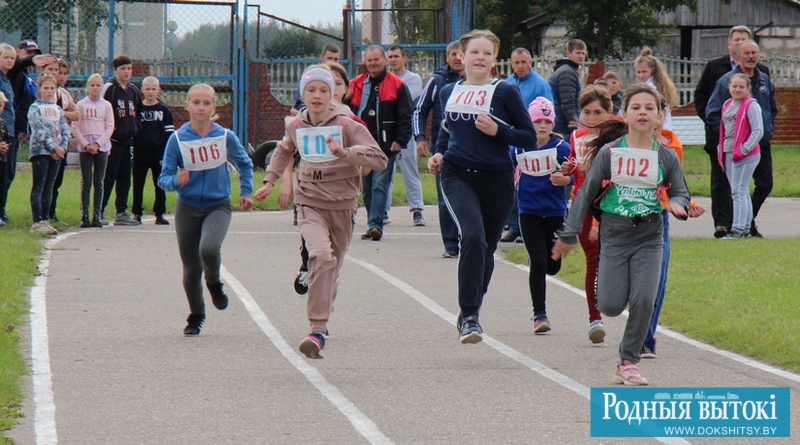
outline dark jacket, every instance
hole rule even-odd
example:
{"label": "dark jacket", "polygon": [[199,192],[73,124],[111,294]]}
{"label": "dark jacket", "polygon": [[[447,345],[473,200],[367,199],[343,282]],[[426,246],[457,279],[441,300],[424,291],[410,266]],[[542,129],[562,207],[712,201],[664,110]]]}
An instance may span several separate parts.
{"label": "dark jacket", "polygon": [[[774,130],[774,124],[778,111],[775,93],[775,86],[768,76],[756,68],[754,77],[751,80],[751,95],[758,103],[762,110],[764,134],[762,140],[767,141],[771,140]],[[730,76],[736,73],[742,73],[741,69],[737,66],[734,70],[727,73],[720,78],[717,82],[714,90],[706,106],[706,123],[709,128],[715,132],[719,131],[721,116],[721,108],[723,104],[730,96],[728,89]]]}
{"label": "dark jacket", "polygon": [[111,103],[115,119],[115,130],[111,137],[112,142],[124,144],[133,144],[133,140],[141,126],[141,112],[143,105],[140,93],[137,87],[133,83],[128,82],[127,88],[122,88],[116,78],[112,77],[105,87],[103,98]]}
{"label": "dark jacket", "polygon": [[440,92],[443,86],[460,80],[462,77],[452,70],[449,65],[445,65],[434,72],[432,76],[425,86],[414,111],[412,120],[414,140],[418,142],[425,140],[425,134],[428,116],[432,109],[432,117],[430,147],[435,148],[438,135],[440,129],[443,116],[443,104],[437,100]]}
{"label": "dark jacket", "polygon": [[[732,67],[729,54],[708,61],[703,71],[694,93],[694,103],[697,115],[706,123],[706,109],[709,100],[718,80],[724,75],[732,70]],[[770,75],[769,70],[765,65],[759,63],[757,67],[760,71],[768,76]]]}
{"label": "dark jacket", "polygon": [[376,89],[372,103],[368,103],[360,115],[358,113],[366,80],[370,76],[368,72],[358,76],[350,83],[351,93],[350,104],[351,110],[363,120],[380,147],[388,155],[393,155],[391,148],[393,142],[398,143],[401,147],[405,147],[411,138],[411,119],[413,112],[413,102],[407,87],[400,78],[385,70],[382,74],[376,78],[370,79],[370,88]]}
{"label": "dark jacket", "polygon": [[552,90],[554,101],[553,101],[556,114],[556,123],[555,130],[558,132],[567,132],[569,123],[577,120],[580,112],[578,103],[578,99],[581,91],[580,81],[577,72],[579,65],[569,59],[563,59],[556,62],[555,69],[548,82]]}
{"label": "dark jacket", "polygon": [[27,132],[28,117],[27,116],[30,105],[37,100],[36,96],[27,91],[26,87],[26,83],[30,81],[27,74],[27,69],[34,65],[33,59],[36,54],[32,54],[17,58],[14,66],[8,71],[7,76],[13,90],[14,101],[10,99],[7,108],[12,108],[12,102],[17,102],[15,113],[15,125],[16,133],[23,133]]}

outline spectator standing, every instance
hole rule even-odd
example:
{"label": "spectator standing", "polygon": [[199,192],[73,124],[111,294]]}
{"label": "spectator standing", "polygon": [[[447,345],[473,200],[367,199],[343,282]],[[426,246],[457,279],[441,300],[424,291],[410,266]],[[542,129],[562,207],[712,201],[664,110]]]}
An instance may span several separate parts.
{"label": "spectator standing", "polygon": [[[448,44],[446,59],[447,64],[436,71],[426,84],[415,108],[412,121],[414,138],[417,143],[417,155],[426,157],[430,154],[428,141],[426,141],[426,130],[429,116],[431,120],[430,133],[430,146],[435,148],[442,122],[444,105],[439,99],[439,94],[443,86],[461,80],[464,70],[462,55],[459,41],[455,41]],[[457,228],[447,207],[442,194],[440,175],[436,173],[435,177],[437,189],[440,229],[445,250],[442,254],[442,258],[458,258],[459,252],[459,242]]]}
{"label": "spectator standing", "polygon": [[[417,161],[416,142],[412,137],[406,147],[401,150],[397,160],[403,177],[406,190],[406,198],[412,213],[414,227],[426,226],[426,222],[423,216],[424,204],[421,183]],[[413,102],[415,106],[422,92],[422,81],[419,75],[406,69],[407,57],[402,47],[396,45],[389,48],[387,55],[390,71],[399,77],[407,86]],[[390,181],[389,196],[387,200],[387,216],[391,205],[392,189],[393,181]]]}
{"label": "spectator standing", "polygon": [[549,80],[549,84],[553,93],[553,101],[556,112],[556,126],[554,131],[562,135],[568,141],[574,129],[578,127],[580,110],[578,104],[581,88],[578,70],[583,64],[587,56],[587,48],[585,43],[577,38],[567,42],[565,58],[556,62],[554,71]]}
{"label": "spectator standing", "polygon": [[350,86],[352,91],[350,106],[354,113],[365,122],[370,132],[388,158],[387,168],[383,170],[373,171],[363,177],[363,199],[368,215],[368,229],[361,239],[370,239],[378,242],[383,236],[385,210],[391,177],[397,155],[408,142],[411,137],[411,119],[413,111],[413,104],[408,88],[401,79],[387,70],[387,60],[385,51],[380,45],[371,45],[364,51],[364,60],[367,72],[353,79]]}
{"label": "spectator standing", "polygon": [[761,108],[763,124],[763,135],[759,142],[761,158],[753,175],[755,186],[752,196],[753,218],[750,227],[750,235],[756,237],[763,237],[757,229],[755,221],[761,207],[773,188],[771,141],[774,131],[774,124],[778,111],[774,85],[769,76],[758,68],[759,54],[758,44],[752,40],[748,40],[739,45],[736,52],[738,65],[733,70],[721,77],[718,81],[706,107],[706,121],[715,131],[719,131],[721,118],[721,109],[723,104],[730,96],[728,88],[732,74],[743,73],[751,79],[751,94]]}
{"label": "spectator standing", "polygon": [[[709,156],[711,168],[710,173],[711,212],[714,225],[714,237],[723,238],[730,230],[732,223],[732,204],[730,184],[717,158],[718,139],[719,135],[718,131],[709,124],[706,118],[706,107],[719,79],[738,65],[736,53],[740,44],[752,38],[752,32],[748,27],[739,25],[730,29],[727,47],[729,54],[710,60],[706,65],[695,90],[694,101],[697,114],[703,121],[705,125],[705,142],[704,149]],[[759,63],[756,68],[767,76],[770,75],[768,67]]]}

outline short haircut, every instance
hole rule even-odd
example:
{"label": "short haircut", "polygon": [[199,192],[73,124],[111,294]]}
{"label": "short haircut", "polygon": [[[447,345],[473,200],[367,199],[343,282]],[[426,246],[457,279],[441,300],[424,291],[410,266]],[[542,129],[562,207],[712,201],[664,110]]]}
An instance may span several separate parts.
{"label": "short haircut", "polygon": [[735,52],[734,56],[738,58],[740,56],[742,49],[743,46],[747,44],[751,44],[755,46],[757,50],[761,51],[760,50],[759,46],[755,41],[751,40],[745,40],[739,44]]}
{"label": "short haircut", "polygon": [[394,45],[390,47],[389,46],[388,51],[400,51],[401,56],[405,57],[406,55],[404,50],[401,46],[397,45]]}
{"label": "short haircut", "polygon": [[621,83],[621,79],[617,73],[612,71],[611,71],[604,73],[605,74],[601,77],[608,80],[613,80],[619,83]]}
{"label": "short haircut", "polygon": [[155,81],[156,83],[159,87],[160,89],[160,83],[157,77],[153,76],[146,76],[142,81],[142,85],[143,87],[146,82],[151,82]]}
{"label": "short haircut", "polygon": [[113,59],[112,64],[114,70],[115,70],[121,66],[126,65],[132,65],[132,59],[128,56],[123,54],[118,56],[117,56]]}
{"label": "short haircut", "polygon": [[566,51],[569,53],[573,52],[576,50],[586,50],[587,48],[585,42],[579,39],[573,39],[568,41],[566,47]]}
{"label": "short haircut", "polygon": [[376,50],[380,51],[381,55],[381,56],[385,57],[386,55],[386,51],[381,45],[373,44],[371,45],[370,45],[365,49],[363,54],[366,55],[366,53],[372,51]]}
{"label": "short haircut", "polygon": [[16,58],[16,48],[6,43],[2,43],[4,44],[0,44],[0,57],[4,56],[13,52],[13,53]]}
{"label": "short haircut", "polygon": [[458,50],[460,50],[460,41],[456,40],[449,43],[446,49],[446,52],[449,53],[455,49]]}
{"label": "short haircut", "polygon": [[530,52],[530,51],[525,48],[521,47],[519,47],[515,49],[511,52],[512,57],[514,54],[527,55],[530,59],[532,56]]}
{"label": "short haircut", "polygon": [[58,58],[57,60],[60,69],[62,68],[67,70],[68,71],[70,70],[70,66],[68,62],[64,59],[62,58]]}
{"label": "short haircut", "polygon": [[329,53],[340,54],[341,52],[340,48],[337,45],[333,44],[328,44],[323,47],[321,54],[323,55],[327,53]]}
{"label": "short haircut", "polygon": [[56,79],[52,76],[48,74],[40,74],[38,78],[37,79],[37,83],[40,88],[44,83],[49,81],[54,83],[57,86],[58,85]]}
{"label": "short haircut", "polygon": [[733,39],[732,38],[734,33],[746,33],[748,36],[748,38],[752,39],[752,32],[749,27],[748,27],[744,25],[738,25],[733,27],[732,27],[729,32],[729,41]]}
{"label": "short haircut", "polygon": [[593,83],[594,85],[606,88],[610,88],[610,84],[608,80],[609,79],[602,77],[599,78],[595,79]]}

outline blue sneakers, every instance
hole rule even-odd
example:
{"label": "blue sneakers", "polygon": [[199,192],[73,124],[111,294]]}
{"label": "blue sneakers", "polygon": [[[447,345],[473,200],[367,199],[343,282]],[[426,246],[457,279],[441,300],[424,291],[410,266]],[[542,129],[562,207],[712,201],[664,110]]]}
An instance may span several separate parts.
{"label": "blue sneakers", "polygon": [[478,320],[478,315],[472,315],[462,319],[460,322],[460,326],[459,330],[460,334],[460,342],[463,344],[475,344],[482,341],[482,330]]}

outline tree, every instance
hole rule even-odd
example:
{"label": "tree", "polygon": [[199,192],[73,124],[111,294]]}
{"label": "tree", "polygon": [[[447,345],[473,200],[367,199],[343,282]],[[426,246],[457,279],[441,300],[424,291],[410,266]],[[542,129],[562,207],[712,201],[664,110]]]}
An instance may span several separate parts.
{"label": "tree", "polygon": [[395,11],[391,13],[391,18],[396,36],[397,43],[427,43],[436,42],[441,38],[435,32],[437,22],[439,18],[435,12],[431,11],[421,11],[413,9],[425,8],[442,9],[442,0],[392,0],[391,7]]}
{"label": "tree", "polygon": [[40,20],[49,22],[51,27],[58,30],[65,26],[74,26],[72,11],[78,9],[82,24],[86,24],[95,31],[108,22],[108,2],[101,0],[6,0],[0,10],[0,26],[8,32],[19,31],[22,39],[38,39],[38,25]]}
{"label": "tree", "polygon": [[536,4],[538,0],[486,0],[476,3],[476,18],[475,27],[479,29],[489,29],[501,39],[500,58],[508,57],[513,49],[521,46],[531,48],[531,38],[518,30],[519,23],[528,18],[541,13],[541,8]]}
{"label": "tree", "polygon": [[609,55],[619,55],[633,48],[641,46],[655,45],[671,25],[660,23],[660,14],[672,11],[679,6],[688,6],[692,12],[696,12],[697,0],[538,0],[551,20],[562,19],[568,23],[568,33],[570,37],[582,39],[587,45],[591,56],[602,59]]}

